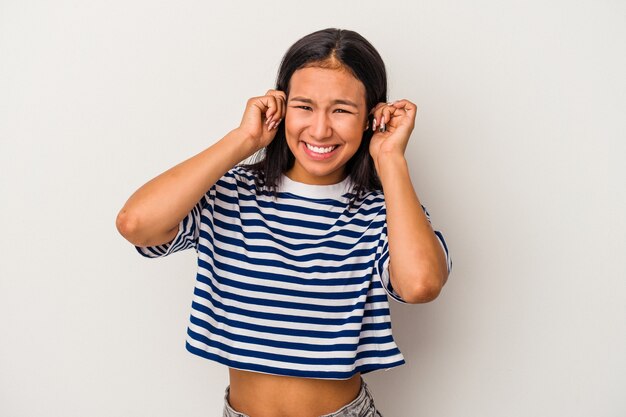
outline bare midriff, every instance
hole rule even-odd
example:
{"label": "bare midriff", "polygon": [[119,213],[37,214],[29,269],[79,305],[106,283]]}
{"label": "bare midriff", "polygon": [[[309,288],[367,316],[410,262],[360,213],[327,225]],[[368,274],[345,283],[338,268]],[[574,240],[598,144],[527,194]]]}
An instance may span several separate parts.
{"label": "bare midriff", "polygon": [[361,385],[360,372],[349,379],[342,380],[317,379],[272,375],[229,368],[230,382],[229,396],[228,400],[232,408],[238,412],[246,414],[252,417],[317,417],[334,412],[353,401],[358,395]]}

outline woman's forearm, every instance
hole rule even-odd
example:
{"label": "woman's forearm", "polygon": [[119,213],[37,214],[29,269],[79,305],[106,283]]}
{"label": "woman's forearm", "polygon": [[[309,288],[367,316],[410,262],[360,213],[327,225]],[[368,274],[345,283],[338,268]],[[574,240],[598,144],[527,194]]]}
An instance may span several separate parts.
{"label": "woman's forearm", "polygon": [[172,232],[187,215],[209,189],[231,168],[254,153],[248,140],[239,130],[235,129],[208,148],[162,173],[145,184],[132,194],[117,216],[116,223],[118,230],[127,240],[136,245],[144,246],[162,244],[172,237]]}
{"label": "woman's forearm", "polygon": [[422,208],[411,182],[407,163],[403,156],[394,154],[381,157],[377,168],[383,187],[386,207],[390,265],[390,274],[393,287],[403,298],[410,302],[424,302],[432,300],[437,296],[447,277],[447,270],[445,257],[440,244]]}

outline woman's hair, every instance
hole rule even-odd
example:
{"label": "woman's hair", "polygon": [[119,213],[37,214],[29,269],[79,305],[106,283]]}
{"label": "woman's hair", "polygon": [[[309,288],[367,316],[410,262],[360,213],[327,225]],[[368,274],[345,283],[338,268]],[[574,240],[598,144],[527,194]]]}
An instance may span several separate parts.
{"label": "woman's hair", "polygon": [[[366,93],[366,105],[368,114],[378,102],[387,102],[387,80],[384,62],[379,54],[369,41],[356,32],[343,29],[329,28],[314,32],[305,36],[293,44],[284,55],[277,76],[276,89],[284,91],[288,99],[291,78],[296,70],[307,67],[316,67],[346,70],[364,85]],[[256,172],[255,182],[258,192],[264,185],[275,197],[277,184],[281,175],[293,166],[295,158],[288,146],[285,134],[285,123],[280,123],[273,141],[262,151],[255,155],[256,162],[244,165]],[[353,183],[351,206],[360,195],[368,190],[381,190],[382,186],[369,151],[369,146],[373,131],[369,128],[364,131],[359,149],[346,164],[346,171]],[[371,126],[371,116],[368,116],[368,127]]]}

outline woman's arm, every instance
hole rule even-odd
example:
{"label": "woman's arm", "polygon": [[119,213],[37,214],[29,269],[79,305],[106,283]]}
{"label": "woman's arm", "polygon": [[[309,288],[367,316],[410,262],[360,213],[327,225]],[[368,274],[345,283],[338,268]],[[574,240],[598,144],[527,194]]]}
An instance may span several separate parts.
{"label": "woman's arm", "polygon": [[387,217],[387,228],[389,251],[389,268],[390,280],[395,291],[408,303],[422,303],[434,300],[439,294],[448,277],[446,258],[440,243],[424,213],[411,181],[407,164],[404,156],[395,154],[379,155],[378,172],[383,186]]}
{"label": "woman's arm", "polygon": [[116,220],[116,228],[127,240],[137,246],[151,246],[160,245],[170,241],[176,236],[179,224],[189,213],[207,191],[231,168],[271,142],[275,136],[278,123],[284,118],[285,108],[285,95],[283,91],[269,90],[265,96],[249,98],[240,126],[205,150],[173,167],[154,178],[133,193],[119,213]]}
{"label": "woman's arm", "polygon": [[407,144],[414,127],[417,110],[416,106],[408,100],[399,100],[393,103],[379,103],[372,111],[374,118],[373,130],[379,124],[382,129],[373,135],[370,145],[370,152],[383,187],[386,209],[389,252],[389,272],[392,288],[408,303],[422,303],[431,301],[437,297],[448,277],[448,271],[445,253],[424,212],[411,182],[408,168],[404,155]]}
{"label": "woman's arm", "polygon": [[235,165],[252,154],[252,149],[246,147],[246,140],[236,128],[213,145],[194,156],[182,162],[149,181],[132,194],[119,213],[116,220],[116,228],[129,242],[139,246],[149,246],[158,245],[171,241],[176,235],[180,223],[212,185]]}

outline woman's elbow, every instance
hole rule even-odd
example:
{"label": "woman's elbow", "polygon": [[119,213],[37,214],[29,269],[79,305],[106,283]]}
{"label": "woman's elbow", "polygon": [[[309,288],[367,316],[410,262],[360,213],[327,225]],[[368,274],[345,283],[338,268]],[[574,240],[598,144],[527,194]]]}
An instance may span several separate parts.
{"label": "woman's elbow", "polygon": [[415,279],[416,285],[414,285],[409,294],[406,295],[405,299],[408,303],[417,304],[430,302],[436,299],[441,293],[445,281],[445,277],[442,277],[436,274],[430,274],[425,276],[423,275]]}
{"label": "woman's elbow", "polygon": [[143,242],[139,239],[137,235],[138,225],[138,221],[136,216],[129,215],[126,211],[122,210],[118,215],[116,219],[116,227],[119,233],[128,241],[133,244],[138,245],[142,245]]}
{"label": "woman's elbow", "polygon": [[411,304],[419,304],[426,303],[430,302],[434,300],[440,295],[441,289],[433,286],[422,286],[415,289],[409,296],[405,297],[405,301]]}

